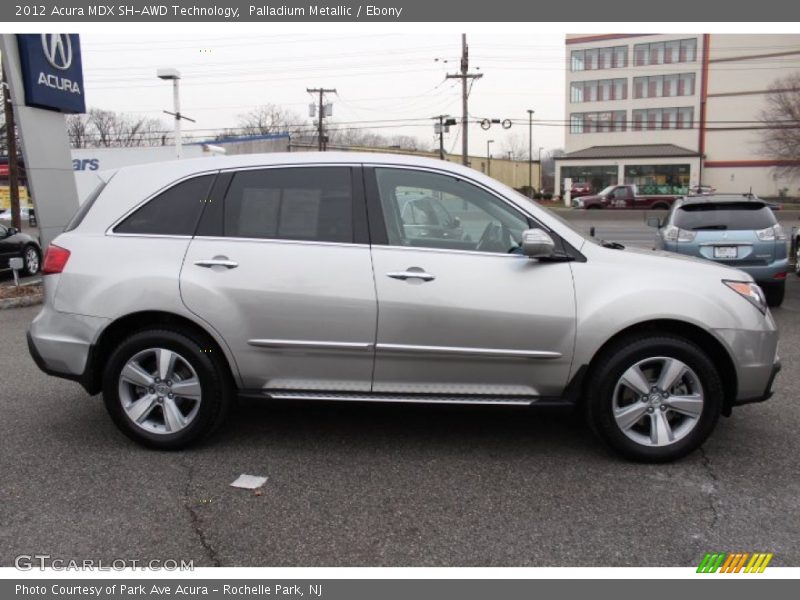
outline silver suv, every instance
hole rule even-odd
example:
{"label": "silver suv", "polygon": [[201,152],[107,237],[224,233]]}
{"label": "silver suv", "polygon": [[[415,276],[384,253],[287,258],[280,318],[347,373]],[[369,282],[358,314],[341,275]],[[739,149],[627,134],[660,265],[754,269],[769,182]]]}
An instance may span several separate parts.
{"label": "silver suv", "polygon": [[[759,287],[743,272],[706,261],[595,243],[513,190],[473,170],[438,161],[401,156],[319,153],[207,158],[125,168],[109,175],[46,252],[43,271],[46,299],[28,334],[30,353],[44,372],[79,381],[90,394],[101,392],[112,419],[126,435],[149,447],[182,448],[215,430],[236,395],[272,399],[578,406],[602,440],[628,458],[662,462],[685,455],[705,441],[719,418],[737,405],[768,399],[778,367],[776,327]],[[430,198],[451,217],[448,227],[423,227],[406,221],[408,198]]]}

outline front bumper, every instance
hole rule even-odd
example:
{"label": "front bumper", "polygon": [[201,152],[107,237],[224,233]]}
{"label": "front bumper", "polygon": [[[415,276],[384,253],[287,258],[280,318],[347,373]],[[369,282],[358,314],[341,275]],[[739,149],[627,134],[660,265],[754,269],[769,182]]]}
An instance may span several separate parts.
{"label": "front bumper", "polygon": [[763,393],[752,397],[740,398],[734,401],[732,405],[733,407],[754,403],[762,402],[771,398],[774,393],[773,386],[776,376],[780,371],[782,366],[780,360],[776,359],[775,363],[774,363],[766,386]]}

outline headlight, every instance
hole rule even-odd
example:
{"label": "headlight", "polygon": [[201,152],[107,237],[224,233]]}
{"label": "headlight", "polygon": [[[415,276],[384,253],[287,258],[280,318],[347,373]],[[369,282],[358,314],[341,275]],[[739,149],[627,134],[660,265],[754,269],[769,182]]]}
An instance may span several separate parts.
{"label": "headlight", "polygon": [[584,208],[584,203],[582,199],[578,199],[577,202],[578,209],[579,208]]}
{"label": "headlight", "polygon": [[687,242],[692,242],[696,236],[696,232],[687,230],[681,229],[673,225],[667,225],[662,231],[663,238],[668,241]]}
{"label": "headlight", "polygon": [[739,281],[723,280],[724,284],[754,305],[764,315],[767,309],[766,300],[762,290],[758,285],[752,282],[743,282]]}
{"label": "headlight", "polygon": [[774,226],[761,230],[757,231],[756,234],[759,240],[763,241],[786,240],[786,235],[781,225],[776,223]]}

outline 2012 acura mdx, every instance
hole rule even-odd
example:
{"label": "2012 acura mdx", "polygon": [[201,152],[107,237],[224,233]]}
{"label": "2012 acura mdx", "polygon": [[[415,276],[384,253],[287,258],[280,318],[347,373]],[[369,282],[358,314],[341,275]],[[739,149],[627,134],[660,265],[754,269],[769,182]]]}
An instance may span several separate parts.
{"label": "2012 acura mdx", "polygon": [[[664,462],[685,455],[705,441],[719,419],[738,405],[768,399],[779,366],[776,327],[760,288],[743,272],[709,262],[660,252],[626,249],[584,238],[565,222],[504,185],[473,170],[434,160],[377,154],[295,153],[207,158],[124,168],[109,174],[47,250],[44,265],[45,305],[28,330],[30,353],[44,372],[80,382],[91,395],[101,391],[112,419],[126,435],[147,446],[168,449],[184,447],[216,429],[236,394],[271,399],[530,405],[577,405],[601,439],[627,458]],[[430,198],[453,218],[432,228],[406,222],[403,206],[415,198]]]}

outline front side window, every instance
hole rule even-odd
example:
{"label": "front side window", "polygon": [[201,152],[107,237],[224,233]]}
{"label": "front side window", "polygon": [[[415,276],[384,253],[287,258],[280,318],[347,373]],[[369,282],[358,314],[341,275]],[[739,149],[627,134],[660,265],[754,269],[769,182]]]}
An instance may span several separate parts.
{"label": "front side window", "polygon": [[128,217],[114,229],[114,233],[148,235],[171,235],[192,236],[216,175],[204,175],[180,182],[155,197]]}
{"label": "front side window", "polygon": [[299,167],[243,171],[235,174],[229,188],[224,204],[224,236],[230,237],[353,243],[353,200],[351,170],[343,167]]}
{"label": "front side window", "polygon": [[516,251],[521,242],[522,232],[530,227],[527,218],[495,196],[474,185],[454,176],[415,170],[376,168],[375,174],[390,245],[499,253],[504,254]]}

